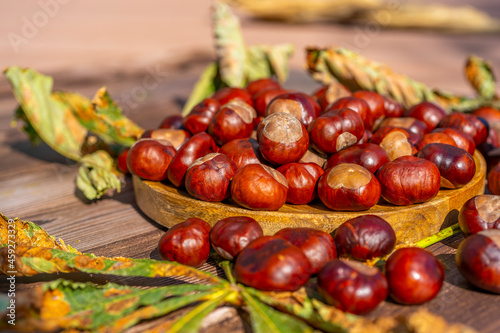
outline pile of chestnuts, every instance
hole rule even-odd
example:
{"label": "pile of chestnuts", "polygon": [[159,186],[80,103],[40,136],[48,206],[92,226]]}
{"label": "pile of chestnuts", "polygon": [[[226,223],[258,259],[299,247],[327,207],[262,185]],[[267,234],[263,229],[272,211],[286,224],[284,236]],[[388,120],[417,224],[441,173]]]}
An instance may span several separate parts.
{"label": "pile of chestnuts", "polygon": [[[438,260],[428,251],[415,247],[401,248],[393,252],[396,242],[396,236],[390,224],[380,217],[373,215],[365,215],[348,220],[337,229],[333,237],[328,233],[311,228],[285,228],[270,236],[264,236],[260,224],[252,218],[243,216],[228,217],[217,221],[212,228],[206,221],[196,218],[191,218],[170,228],[159,240],[159,253],[162,259],[198,267],[206,262],[210,254],[210,246],[220,256],[228,260],[234,260],[233,275],[238,282],[257,289],[268,291],[294,291],[303,286],[313,277],[318,278],[309,286],[315,286],[326,302],[344,311],[356,314],[364,314],[370,312],[389,296],[394,300],[402,304],[421,304],[429,301],[437,295],[443,283],[444,271]],[[366,265],[363,261],[389,255],[384,270]]]}
{"label": "pile of chestnuts", "polygon": [[[500,145],[500,110],[484,107],[470,114],[456,113],[447,114],[441,107],[430,102],[422,102],[406,110],[392,99],[370,91],[349,92],[344,86],[337,84],[321,88],[312,95],[285,89],[276,81],[269,78],[252,81],[244,88],[224,88],[198,103],[185,118],[177,115],[165,118],[160,128],[146,131],[138,141],[118,158],[118,167],[146,180],[161,181],[186,190],[192,197],[211,202],[230,200],[248,209],[259,210],[277,210],[285,204],[304,205],[318,199],[329,209],[339,211],[364,211],[382,201],[395,205],[408,205],[425,202],[434,198],[440,189],[451,190],[463,187],[475,176],[476,166],[472,156],[477,148],[485,154]],[[500,165],[490,165],[488,179],[489,189],[492,194],[500,194]]]}

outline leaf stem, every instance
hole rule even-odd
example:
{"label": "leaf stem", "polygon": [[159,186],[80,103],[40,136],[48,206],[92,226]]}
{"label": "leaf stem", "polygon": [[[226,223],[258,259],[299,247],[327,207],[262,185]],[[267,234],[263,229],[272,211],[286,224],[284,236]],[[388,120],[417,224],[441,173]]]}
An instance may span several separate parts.
{"label": "leaf stem", "polygon": [[419,241],[415,244],[417,247],[424,248],[450,237],[460,232],[461,232],[461,230],[458,224],[458,223],[442,230],[437,233],[430,236]]}
{"label": "leaf stem", "polygon": [[227,278],[231,284],[236,284],[236,281],[233,275],[232,270],[232,265],[230,261],[226,260],[223,261],[219,263],[219,265],[223,270]]}

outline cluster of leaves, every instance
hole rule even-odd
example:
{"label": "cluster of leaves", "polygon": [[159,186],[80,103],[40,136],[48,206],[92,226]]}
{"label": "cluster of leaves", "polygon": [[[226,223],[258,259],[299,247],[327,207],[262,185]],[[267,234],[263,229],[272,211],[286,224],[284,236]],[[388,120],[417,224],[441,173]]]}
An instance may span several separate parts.
{"label": "cluster of leaves", "polygon": [[375,91],[383,95],[390,96],[407,108],[425,100],[437,102],[449,111],[467,111],[483,106],[500,107],[500,99],[495,94],[495,81],[491,66],[484,60],[475,56],[469,57],[465,71],[468,80],[477,94],[476,98],[471,98],[433,89],[404,75],[395,72],[387,65],[370,60],[348,49],[331,47],[327,49],[307,48],[307,61],[308,71],[315,80],[327,84],[337,81],[343,84],[353,91],[360,90],[366,90]]}
{"label": "cluster of leaves", "polygon": [[[120,332],[151,319],[172,315],[171,320],[163,321],[144,331],[197,332],[202,326],[203,320],[216,308],[224,305],[233,307],[248,314],[251,327],[254,332],[310,332],[317,330],[328,332],[412,332],[423,323],[432,323],[432,332],[473,332],[463,325],[449,325],[441,318],[425,311],[417,312],[405,317],[386,317],[373,320],[345,313],[322,302],[312,288],[304,287],[295,292],[263,292],[237,283],[233,277],[231,263],[223,260],[219,264],[225,273],[227,280],[197,269],[172,262],[143,259],[97,257],[92,254],[83,254],[68,246],[61,240],[57,241],[35,223],[14,219],[16,233],[15,244],[15,268],[9,267],[10,261],[8,243],[8,219],[0,214],[0,235],[1,239],[0,256],[0,273],[16,270],[19,277],[44,273],[52,274],[78,271],[83,273],[124,276],[189,278],[197,283],[157,287],[147,289],[108,283],[101,285],[90,283],[78,283],[61,279],[39,285],[17,299],[24,300],[17,305],[16,329],[27,331],[52,331],[60,329],[86,331]],[[182,316],[175,316],[176,311],[183,311]]]}

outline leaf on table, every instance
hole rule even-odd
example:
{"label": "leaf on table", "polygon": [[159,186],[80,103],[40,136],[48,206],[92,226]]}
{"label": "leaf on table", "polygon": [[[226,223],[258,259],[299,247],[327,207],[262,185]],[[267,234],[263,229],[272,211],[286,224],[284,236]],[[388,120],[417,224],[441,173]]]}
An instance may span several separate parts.
{"label": "leaf on table", "polygon": [[90,104],[89,100],[82,96],[75,94],[71,95],[72,104],[69,104],[59,97],[65,93],[52,93],[53,81],[51,77],[42,75],[31,69],[23,69],[19,67],[13,66],[7,68],[4,73],[6,77],[12,85],[13,93],[25,116],[20,116],[17,110],[15,117],[17,119],[26,119],[29,123],[25,128],[31,138],[35,138],[33,132],[35,130],[39,137],[53,149],[62,155],[77,161],[81,158],[81,147],[85,142],[87,134],[87,129],[81,125],[72,112],[73,108],[87,108]]}
{"label": "leaf on table", "polygon": [[477,93],[481,97],[489,99],[495,97],[495,91],[496,87],[495,83],[495,79],[492,68],[490,63],[476,56],[472,55],[467,60],[465,71],[466,76],[469,82]]}
{"label": "leaf on table", "polygon": [[35,129],[31,124],[28,119],[22,108],[19,106],[16,110],[14,114],[14,116],[11,123],[12,127],[16,127],[18,121],[22,121],[23,125],[22,130],[27,134],[30,141],[33,146],[37,146],[42,143],[43,143],[43,139],[39,136]]}
{"label": "leaf on table", "polygon": [[227,4],[220,1],[216,1],[213,8],[213,21],[215,40],[215,49],[219,67],[219,71],[222,81],[227,85],[233,87],[244,87],[246,80],[245,70],[246,58],[246,49],[240,26],[239,20],[231,11]]}
{"label": "leaf on table", "polygon": [[[74,108],[73,112],[83,126],[97,135],[108,144],[118,144],[124,146],[129,147],[141,136],[144,131],[142,128],[123,115],[121,108],[111,98],[106,88],[102,87],[97,91],[90,104],[87,108]],[[75,105],[70,99],[67,103]],[[67,95],[62,97],[67,97]]]}
{"label": "leaf on table", "polygon": [[217,90],[222,87],[222,83],[218,77],[218,65],[215,61],[207,66],[196,83],[190,95],[183,108],[182,112],[182,116],[186,116],[192,109],[196,105],[206,98],[213,94]]}
{"label": "leaf on table", "polygon": [[85,155],[81,160],[81,164],[79,170],[76,181],[76,186],[84,194],[87,199],[91,200],[100,199],[104,194],[112,195],[115,191],[120,192],[122,187],[123,180],[121,179],[122,175],[116,170],[113,159],[105,150],[99,150],[93,153]]}

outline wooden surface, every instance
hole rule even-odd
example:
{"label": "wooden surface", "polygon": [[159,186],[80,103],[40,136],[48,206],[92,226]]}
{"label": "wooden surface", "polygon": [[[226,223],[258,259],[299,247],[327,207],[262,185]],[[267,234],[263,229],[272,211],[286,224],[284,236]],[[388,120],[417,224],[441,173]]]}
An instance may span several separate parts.
{"label": "wooden surface", "polygon": [[[192,14],[187,26],[174,10],[152,10],[159,15],[150,16],[115,2],[100,6],[99,17],[91,16],[95,8],[82,9],[83,3],[71,2],[45,27],[16,54],[4,39],[0,42],[1,67],[17,64],[43,69],[46,74],[55,75],[55,88],[79,92],[90,97],[104,84],[108,87],[112,96],[119,101],[128,116],[144,128],[154,128],[165,116],[179,111],[197,77],[213,54],[211,48],[207,6],[200,1],[196,6],[186,2],[185,11]],[[156,243],[166,228],[150,219],[139,210],[135,202],[131,177],[120,194],[96,202],[87,202],[75,190],[76,165],[62,157],[46,146],[32,147],[24,134],[9,125],[16,105],[5,78],[0,78],[0,212],[8,216],[34,221],[79,250],[106,256],[123,256],[159,259]],[[412,31],[382,30],[372,31],[365,27],[339,26],[320,24],[308,26],[282,25],[245,20],[243,24],[249,44],[292,42],[297,44],[293,70],[286,87],[312,92],[318,86],[301,71],[302,46],[309,44],[327,45],[334,43],[353,48],[369,57],[390,64],[397,70],[433,86],[469,94],[470,90],[463,77],[462,67],[468,54],[475,53],[490,60],[497,73],[500,69],[500,36],[452,35]],[[500,331],[500,297],[475,289],[458,273],[453,257],[463,236],[456,236],[429,248],[446,266],[445,283],[438,297],[429,303],[417,307],[401,306],[389,300],[375,310],[370,317],[411,312],[420,307],[425,307],[453,322],[466,323],[481,332],[495,333]],[[144,286],[172,284],[180,281],[167,279],[116,278],[70,274],[63,277],[81,281],[89,279],[100,283],[108,281]],[[26,4],[8,2],[16,11],[2,10],[2,35],[20,31]],[[242,324],[233,313],[225,320],[208,322],[203,332],[245,332]],[[40,276],[18,280],[18,290],[25,289],[41,281],[60,277]],[[139,94],[152,69],[159,69],[158,85],[147,89],[146,94]],[[498,17],[500,5],[487,0],[473,2]],[[202,268],[221,275],[220,270],[210,263]],[[108,15],[119,8],[120,18],[109,19]],[[154,6],[169,5],[177,2],[156,2]],[[1,290],[5,291],[5,278],[1,277]],[[369,39],[360,39],[367,30]],[[169,57],[161,56],[166,49]],[[32,8],[31,15],[39,8]]]}
{"label": "wooden surface", "polygon": [[486,162],[480,153],[476,151],[474,157],[476,164],[476,172],[472,180],[462,188],[454,190],[440,190],[436,197],[425,203],[407,206],[396,206],[382,202],[366,211],[358,212],[337,212],[327,209],[319,199],[308,205],[296,205],[286,204],[277,211],[260,211],[245,209],[229,200],[220,203],[208,202],[198,200],[189,195],[184,189],[178,189],[167,183],[142,180],[134,175],[133,182],[137,205],[143,213],[155,221],[167,227],[172,226],[194,216],[201,218],[213,225],[220,219],[232,216],[248,216],[254,218],[262,227],[265,235],[271,235],[284,228],[291,227],[310,227],[331,233],[346,220],[362,215],[371,214],[382,217],[391,224],[395,231],[398,242],[414,243],[458,222],[458,212],[466,201],[476,195],[483,194],[486,171]]}

